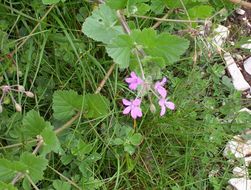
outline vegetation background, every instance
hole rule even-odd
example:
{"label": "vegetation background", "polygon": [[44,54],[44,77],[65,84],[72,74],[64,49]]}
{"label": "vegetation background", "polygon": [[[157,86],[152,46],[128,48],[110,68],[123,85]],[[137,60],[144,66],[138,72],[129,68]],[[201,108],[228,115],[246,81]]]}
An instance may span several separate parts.
{"label": "vegetation background", "polygon": [[[130,65],[123,65],[125,60],[107,54],[107,43],[97,42],[95,34],[101,32],[108,39],[106,31],[95,31],[85,36],[82,26],[86,19],[99,10],[99,2],[80,0],[38,0],[24,0],[20,1],[0,0],[0,79],[2,92],[0,122],[0,189],[54,189],[58,190],[81,189],[169,189],[173,190],[188,189],[224,189],[232,175],[233,165],[224,158],[222,153],[227,141],[251,126],[251,116],[244,112],[238,112],[241,108],[251,106],[241,93],[234,90],[230,79],[226,74],[222,54],[207,46],[213,36],[212,29],[219,24],[225,24],[237,6],[227,0],[183,0],[177,1],[165,0],[125,0],[121,1],[109,0],[105,4],[111,12],[100,16],[109,21],[111,15],[116,15],[116,8],[122,9],[128,26],[132,29],[147,29],[154,27],[158,35],[164,33],[172,34],[188,40],[190,45],[175,62],[157,66],[144,65],[145,73],[158,80],[164,76],[168,77],[168,94],[177,107],[174,112],[169,111],[164,117],[159,117],[159,107],[154,115],[149,111],[149,103],[142,104],[143,117],[135,122],[128,116],[122,115],[123,106],[121,102],[122,98],[131,98],[135,93],[129,90],[123,79],[136,69],[134,58],[129,51]],[[200,35],[199,32],[205,25],[196,20],[210,20],[212,24],[207,35]],[[236,43],[244,37],[240,32],[240,27],[230,33]],[[165,53],[180,51],[174,43],[164,49]],[[226,43],[223,51],[235,52],[237,48]],[[3,88],[4,84],[13,87],[5,94]],[[27,92],[33,92],[34,98],[27,97]],[[19,88],[12,85],[22,85],[25,90]],[[167,20],[155,20],[164,16]],[[237,49],[243,54],[248,54],[243,50]],[[149,36],[141,36],[144,40]],[[22,110],[18,109],[17,105],[21,106]],[[90,25],[90,29],[96,28]]]}

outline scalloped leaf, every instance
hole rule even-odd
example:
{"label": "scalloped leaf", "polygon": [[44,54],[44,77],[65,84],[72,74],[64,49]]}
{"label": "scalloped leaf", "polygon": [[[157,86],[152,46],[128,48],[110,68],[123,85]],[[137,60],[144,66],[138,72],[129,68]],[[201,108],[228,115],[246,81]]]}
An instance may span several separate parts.
{"label": "scalloped leaf", "polygon": [[83,98],[83,96],[76,94],[78,93],[72,90],[58,90],[60,91],[56,91],[53,95],[53,105],[54,117],[59,120],[66,120],[72,117],[75,113],[75,112],[80,110],[82,106]]}
{"label": "scalloped leaf", "polygon": [[108,6],[104,4],[103,4],[99,6],[99,8],[93,11],[92,15],[87,18],[84,23],[82,27],[82,31],[85,35],[94,40],[108,44],[111,40],[120,34],[123,34],[123,30],[121,26],[118,24],[118,20],[116,15],[116,11],[112,9]]}

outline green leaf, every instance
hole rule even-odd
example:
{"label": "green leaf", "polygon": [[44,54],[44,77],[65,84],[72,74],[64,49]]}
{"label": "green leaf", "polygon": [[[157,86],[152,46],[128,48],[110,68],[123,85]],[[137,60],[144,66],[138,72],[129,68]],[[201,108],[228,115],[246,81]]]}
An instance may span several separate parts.
{"label": "green leaf", "polygon": [[53,182],[53,186],[55,189],[56,190],[71,190],[71,185],[69,183],[62,181],[58,180],[54,180]]}
{"label": "green leaf", "polygon": [[0,181],[0,189],[3,190],[16,190],[18,189],[11,184],[7,184],[3,182]]}
{"label": "green leaf", "polygon": [[131,53],[132,49],[134,45],[132,40],[129,35],[120,35],[111,42],[106,48],[108,54],[112,59],[113,57],[114,62],[118,64],[122,68],[127,68],[129,65]]}
{"label": "green leaf", "polygon": [[132,36],[135,40],[138,45],[142,46],[146,53],[151,56],[156,58],[157,57],[163,57],[166,61],[168,65],[168,63],[170,64],[175,62],[179,60],[181,55],[188,49],[189,45],[189,41],[183,38],[173,35],[171,35],[167,33],[163,33],[159,35],[155,34],[157,32],[152,29],[144,29],[143,31],[135,30],[132,32]]}
{"label": "green leaf", "polygon": [[42,0],[43,4],[49,5],[58,3],[59,2],[61,1],[59,0]]}
{"label": "green leaf", "polygon": [[53,96],[53,105],[54,117],[59,120],[64,120],[68,119],[74,115],[76,111],[81,109],[82,106],[83,96],[78,95],[75,91],[71,90],[67,91],[65,90],[63,91],[59,90],[61,91],[56,91]]}
{"label": "green leaf", "polygon": [[82,30],[85,35],[94,40],[102,42],[107,44],[114,38],[120,34],[123,34],[123,30],[121,26],[117,24],[119,22],[118,21],[115,10],[113,10],[108,6],[104,4],[101,4],[98,9],[94,10],[92,15],[86,19],[82,27]]}
{"label": "green leaf", "polygon": [[110,104],[108,99],[103,96],[99,94],[86,94],[84,97],[84,103],[86,110],[87,108],[87,113],[85,113],[85,117],[90,118],[95,118],[104,116],[108,114],[109,114],[110,110]]}
{"label": "green leaf", "polygon": [[46,126],[48,126],[49,123],[45,122],[45,121],[39,114],[39,113],[34,110],[32,110],[27,113],[28,114],[24,117],[23,122],[23,130],[22,128],[25,137],[35,137],[37,135],[41,134],[41,133]]}
{"label": "green leaf", "polygon": [[120,9],[124,9],[126,7],[127,3],[128,0],[107,0],[106,3],[106,4],[112,8],[117,10]]}
{"label": "green leaf", "polygon": [[111,142],[115,145],[121,145],[125,142],[120,138],[116,138]]}
{"label": "green leaf", "polygon": [[53,132],[53,127],[51,126],[46,127],[42,132],[41,135],[43,138],[44,143],[42,148],[42,152],[41,155],[46,155],[48,153],[52,151],[54,152],[58,152],[60,148],[60,144],[58,139],[54,131]]}
{"label": "green leaf", "polygon": [[17,172],[20,172],[25,171],[26,167],[24,164],[18,161],[10,161],[6,159],[0,159],[0,181],[7,181],[12,179]]}
{"label": "green leaf", "polygon": [[124,151],[128,152],[130,155],[133,155],[135,151],[135,147],[129,144],[126,144],[124,147]]}
{"label": "green leaf", "polygon": [[26,171],[29,176],[30,176],[34,183],[38,182],[39,180],[43,179],[43,171],[46,169],[48,162],[45,158],[42,158],[31,153],[24,152],[21,156],[20,161],[24,164],[26,165]]}
{"label": "green leaf", "polygon": [[127,139],[129,140],[131,144],[135,145],[135,146],[140,144],[141,143],[143,138],[141,134],[139,133],[135,133],[137,134],[134,134]]}
{"label": "green leaf", "polygon": [[195,6],[191,8],[188,11],[188,15],[189,13],[190,18],[194,19],[196,18],[200,18],[202,19],[210,17],[212,14],[213,8],[211,6],[207,5],[198,5],[200,6]]}

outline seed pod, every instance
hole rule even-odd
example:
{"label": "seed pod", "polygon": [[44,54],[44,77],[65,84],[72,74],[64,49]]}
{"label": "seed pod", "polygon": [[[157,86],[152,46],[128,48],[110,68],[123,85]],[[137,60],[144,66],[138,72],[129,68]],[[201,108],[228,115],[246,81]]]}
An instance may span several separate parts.
{"label": "seed pod", "polygon": [[20,85],[18,85],[18,91],[22,92],[26,91],[25,90],[24,86]]}
{"label": "seed pod", "polygon": [[25,92],[25,93],[27,97],[33,98],[34,96],[34,94],[32,92],[28,91]]}
{"label": "seed pod", "polygon": [[15,102],[15,107],[16,111],[21,112],[22,110],[22,108],[20,104],[16,103]]}
{"label": "seed pod", "polygon": [[154,104],[151,104],[150,106],[150,110],[153,114],[154,113],[156,112],[156,108]]}

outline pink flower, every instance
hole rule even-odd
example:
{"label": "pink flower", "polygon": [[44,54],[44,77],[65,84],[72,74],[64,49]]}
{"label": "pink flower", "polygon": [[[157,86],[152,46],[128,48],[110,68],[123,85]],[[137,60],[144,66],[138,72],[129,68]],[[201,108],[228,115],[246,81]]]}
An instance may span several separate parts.
{"label": "pink flower", "polygon": [[155,84],[154,89],[160,94],[162,98],[165,98],[167,94],[167,91],[164,87],[164,86],[167,81],[166,77],[165,77],[161,80],[163,81],[157,81]]}
{"label": "pink flower", "polygon": [[163,116],[165,114],[166,110],[166,108],[168,108],[172,110],[176,109],[175,108],[175,104],[173,102],[169,101],[166,100],[168,99],[162,98],[158,101],[160,102],[158,102],[161,107],[160,117],[161,116]]}
{"label": "pink flower", "polygon": [[128,106],[123,110],[123,114],[125,114],[125,115],[130,113],[131,111],[131,116],[134,120],[135,119],[138,117],[142,117],[142,112],[140,107],[141,101],[141,99],[136,98],[135,100],[129,101],[125,99],[122,100],[123,104],[126,106]]}
{"label": "pink flower", "polygon": [[125,81],[129,84],[129,88],[132,90],[136,90],[138,86],[139,85],[143,83],[143,80],[134,73],[136,72],[131,72],[130,77],[125,79]]}

